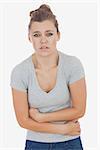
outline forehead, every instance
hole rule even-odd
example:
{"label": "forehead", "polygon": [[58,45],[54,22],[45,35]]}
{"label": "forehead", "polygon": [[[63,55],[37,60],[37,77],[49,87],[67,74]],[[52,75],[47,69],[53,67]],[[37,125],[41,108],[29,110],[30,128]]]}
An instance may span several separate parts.
{"label": "forehead", "polygon": [[33,32],[38,31],[43,32],[41,31],[46,31],[51,30],[52,31],[56,31],[56,27],[55,27],[53,22],[48,20],[40,22],[33,22],[31,26],[31,31]]}

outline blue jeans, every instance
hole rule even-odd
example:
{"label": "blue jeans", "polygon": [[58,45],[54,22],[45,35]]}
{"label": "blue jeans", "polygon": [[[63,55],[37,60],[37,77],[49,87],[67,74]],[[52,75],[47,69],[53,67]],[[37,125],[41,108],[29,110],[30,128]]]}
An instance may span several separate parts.
{"label": "blue jeans", "polygon": [[25,150],[83,150],[81,140],[79,136],[78,138],[71,140],[62,142],[50,143],[38,142],[34,141],[26,140],[25,146]]}

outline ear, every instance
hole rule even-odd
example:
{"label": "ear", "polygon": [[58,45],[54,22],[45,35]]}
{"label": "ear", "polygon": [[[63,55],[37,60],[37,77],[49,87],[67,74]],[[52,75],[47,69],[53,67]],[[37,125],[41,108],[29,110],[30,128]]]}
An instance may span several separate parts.
{"label": "ear", "polygon": [[30,32],[29,34],[28,32],[28,38],[31,43],[31,41]]}
{"label": "ear", "polygon": [[57,33],[58,37],[57,41],[61,40],[60,39],[60,32]]}

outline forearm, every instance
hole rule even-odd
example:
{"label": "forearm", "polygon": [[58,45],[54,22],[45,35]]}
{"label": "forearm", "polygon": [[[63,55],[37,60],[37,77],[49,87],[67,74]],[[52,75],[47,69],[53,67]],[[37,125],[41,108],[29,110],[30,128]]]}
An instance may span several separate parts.
{"label": "forearm", "polygon": [[66,108],[64,109],[53,112],[47,113],[42,113],[42,116],[40,122],[45,122],[60,121],[66,121],[64,120],[68,121],[80,118],[80,116],[81,118],[83,114],[81,113],[82,112],[75,108]]}
{"label": "forearm", "polygon": [[23,126],[23,128],[38,132],[52,133],[59,134],[63,134],[60,126],[62,125],[59,125],[51,123],[41,123],[37,122],[32,119],[28,117],[28,118],[23,121],[20,123],[19,123],[22,128]]}

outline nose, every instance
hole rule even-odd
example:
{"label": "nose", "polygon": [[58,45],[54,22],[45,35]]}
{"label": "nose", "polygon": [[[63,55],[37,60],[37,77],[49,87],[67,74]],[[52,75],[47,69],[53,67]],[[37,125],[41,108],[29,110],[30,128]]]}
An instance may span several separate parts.
{"label": "nose", "polygon": [[46,36],[42,36],[41,39],[41,43],[47,43],[47,39]]}

